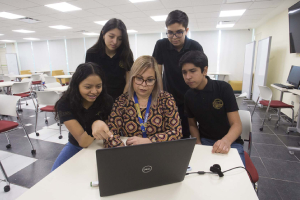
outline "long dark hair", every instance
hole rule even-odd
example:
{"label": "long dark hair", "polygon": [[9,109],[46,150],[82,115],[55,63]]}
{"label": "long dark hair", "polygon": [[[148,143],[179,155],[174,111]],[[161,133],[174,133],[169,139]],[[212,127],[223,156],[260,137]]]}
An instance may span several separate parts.
{"label": "long dark hair", "polygon": [[87,51],[90,53],[99,53],[102,55],[106,54],[105,53],[105,43],[103,37],[107,32],[113,29],[118,28],[122,33],[122,42],[118,49],[116,50],[120,52],[121,61],[126,71],[130,71],[131,67],[133,63],[133,54],[130,48],[129,40],[128,38],[127,29],[125,25],[120,19],[113,18],[106,22],[106,23],[103,27],[100,34],[99,38],[95,45],[94,45]]}
{"label": "long dark hair", "polygon": [[67,90],[60,99],[56,102],[55,107],[56,112],[55,115],[55,119],[58,120],[59,118],[59,106],[60,102],[66,102],[68,103],[73,114],[80,118],[84,112],[84,108],[82,104],[83,100],[79,90],[79,84],[89,76],[94,74],[99,76],[102,81],[102,91],[98,97],[97,97],[92,106],[94,111],[98,111],[101,116],[103,120],[107,118],[110,113],[113,101],[111,96],[108,95],[106,85],[105,75],[103,71],[97,64],[90,62],[84,63],[79,65],[76,70],[72,77],[70,84]]}

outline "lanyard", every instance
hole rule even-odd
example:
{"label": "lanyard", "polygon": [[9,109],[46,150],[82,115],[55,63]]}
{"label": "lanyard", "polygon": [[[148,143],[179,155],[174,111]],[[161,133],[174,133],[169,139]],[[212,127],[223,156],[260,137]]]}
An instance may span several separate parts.
{"label": "lanyard", "polygon": [[147,121],[149,114],[151,103],[152,97],[152,93],[149,97],[147,106],[145,115],[145,119],[143,121],[142,117],[136,94],[135,92],[134,94],[135,108],[136,108],[138,115],[139,122],[142,130],[142,134],[143,138],[147,138],[147,134],[146,130],[145,126],[146,128]]}

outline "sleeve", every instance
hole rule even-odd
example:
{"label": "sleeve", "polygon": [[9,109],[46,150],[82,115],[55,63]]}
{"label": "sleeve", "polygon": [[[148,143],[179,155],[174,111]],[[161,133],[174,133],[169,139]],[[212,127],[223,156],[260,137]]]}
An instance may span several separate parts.
{"label": "sleeve", "polygon": [[120,130],[123,126],[124,121],[123,120],[122,116],[121,107],[119,100],[120,96],[119,98],[117,98],[114,104],[111,112],[109,116],[108,117],[108,126],[110,130],[113,134],[113,138],[112,139],[104,140],[104,146],[105,148],[109,148],[121,146],[125,146],[121,139],[120,138]]}
{"label": "sleeve", "polygon": [[162,40],[158,40],[156,43],[155,47],[154,48],[153,55],[152,55],[156,60],[159,65],[160,65],[164,64],[162,50],[162,48],[160,44],[161,43],[160,41]]}
{"label": "sleeve", "polygon": [[187,92],[184,97],[184,111],[185,115],[189,118],[195,118],[194,114],[192,112],[189,107],[189,105],[191,105],[191,103],[189,103],[188,97],[188,93],[190,92]]}
{"label": "sleeve", "polygon": [[223,93],[224,105],[226,113],[231,112],[237,111],[239,110],[238,107],[236,100],[236,98],[235,96],[232,88],[231,85],[225,82],[223,83],[225,83],[223,89]]}
{"label": "sleeve", "polygon": [[58,113],[60,121],[61,124],[65,122],[65,121],[69,121],[70,120],[75,119],[77,120],[74,115],[71,111],[69,104],[63,101],[60,101],[58,104]]}
{"label": "sleeve", "polygon": [[164,124],[164,128],[166,131],[161,133],[153,134],[155,135],[149,137],[149,139],[153,142],[162,142],[166,141],[177,140],[181,138],[182,136],[182,128],[178,111],[175,100],[170,94],[167,95],[169,96],[163,104],[164,103],[165,103],[163,120]]}
{"label": "sleeve", "polygon": [[204,52],[202,47],[197,41],[193,41],[195,42],[195,50],[199,50],[198,51]]}

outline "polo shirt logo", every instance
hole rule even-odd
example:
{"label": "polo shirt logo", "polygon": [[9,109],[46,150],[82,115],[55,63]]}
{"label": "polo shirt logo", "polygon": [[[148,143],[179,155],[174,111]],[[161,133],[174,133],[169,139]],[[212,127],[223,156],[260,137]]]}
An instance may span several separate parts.
{"label": "polo shirt logo", "polygon": [[119,63],[119,67],[124,68],[123,63],[121,60]]}
{"label": "polo shirt logo", "polygon": [[213,106],[215,109],[219,109],[223,107],[224,104],[222,100],[217,98],[217,100],[216,98],[213,102]]}

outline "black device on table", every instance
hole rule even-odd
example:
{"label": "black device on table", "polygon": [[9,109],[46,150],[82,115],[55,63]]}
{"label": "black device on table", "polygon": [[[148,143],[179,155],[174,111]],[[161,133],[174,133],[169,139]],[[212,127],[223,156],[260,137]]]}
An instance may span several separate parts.
{"label": "black device on table", "polygon": [[300,80],[300,67],[298,66],[296,66],[292,65],[291,68],[289,75],[287,79],[287,83],[293,86],[282,85],[284,84],[274,83],[274,85],[275,85],[282,88],[291,89],[297,89],[299,88]]}
{"label": "black device on table", "polygon": [[196,138],[188,138],[186,139],[138,145],[112,148],[108,149],[98,149],[96,153],[99,187],[101,197],[128,192],[143,189],[169,184],[183,181],[196,143]]}

